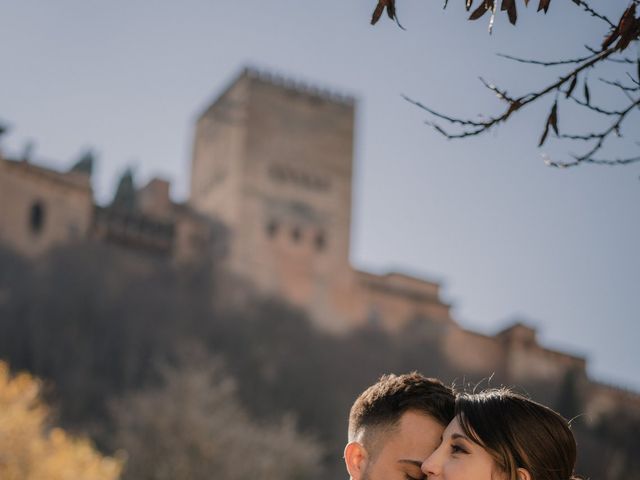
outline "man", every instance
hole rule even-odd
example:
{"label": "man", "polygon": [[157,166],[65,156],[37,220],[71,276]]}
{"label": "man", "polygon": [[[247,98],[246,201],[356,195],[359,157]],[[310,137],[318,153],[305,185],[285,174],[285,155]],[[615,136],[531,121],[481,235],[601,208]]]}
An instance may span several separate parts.
{"label": "man", "polygon": [[360,395],[351,408],[349,420],[348,443],[345,448],[344,455],[346,466],[352,480],[417,480],[426,478],[421,470],[421,463],[438,447],[444,429],[454,416],[454,397],[451,389],[445,386],[439,380],[427,378],[415,372],[399,376],[387,374]]}

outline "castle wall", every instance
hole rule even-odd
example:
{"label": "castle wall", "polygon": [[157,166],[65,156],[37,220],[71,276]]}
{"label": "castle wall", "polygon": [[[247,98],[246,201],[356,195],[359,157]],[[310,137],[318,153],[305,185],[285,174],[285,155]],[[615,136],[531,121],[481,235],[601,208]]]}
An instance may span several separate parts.
{"label": "castle wall", "polygon": [[297,305],[308,309],[330,329],[329,325],[344,328],[350,320],[336,304],[343,300],[344,292],[352,290],[353,276],[348,260],[350,227],[354,108],[351,100],[274,80],[253,71],[245,71],[200,117],[196,129],[190,205],[200,213],[218,218],[228,226],[230,238],[228,256],[225,264],[230,272],[249,279],[260,292],[281,296]]}
{"label": "castle wall", "polygon": [[581,378],[586,376],[586,362],[583,358],[544,348],[538,343],[535,330],[521,324],[517,323],[494,336],[484,335],[454,326],[449,329],[443,340],[443,350],[455,369],[469,375],[489,375],[494,373],[509,384],[545,383],[561,385],[569,372],[576,372]]}
{"label": "castle wall", "polygon": [[86,238],[91,224],[93,204],[93,200],[88,176],[76,172],[64,173],[55,172],[24,162],[15,162],[0,158],[0,241],[26,256],[36,256],[55,245]]}
{"label": "castle wall", "polygon": [[206,216],[218,218],[232,229],[241,221],[240,209],[240,188],[242,165],[244,160],[246,145],[246,110],[248,86],[247,79],[239,79],[224,92],[197,120],[194,142],[191,177],[191,187],[189,205],[196,211]]}
{"label": "castle wall", "polygon": [[512,345],[507,348],[506,364],[508,377],[512,382],[517,383],[527,381],[547,381],[560,384],[568,371],[575,369],[581,371],[585,371],[585,363],[584,359],[579,358],[557,352],[535,345]]}
{"label": "castle wall", "polygon": [[354,110],[352,102],[292,86],[282,85],[254,74],[250,75],[251,85],[249,101],[247,158],[244,170],[242,210],[244,218],[255,220],[245,225],[238,240],[240,253],[245,262],[244,268],[262,289],[283,295],[294,303],[309,309],[327,326],[349,325],[349,319],[335,303],[333,290],[346,291],[352,282],[349,256]]}
{"label": "castle wall", "polygon": [[440,299],[438,284],[398,274],[376,275],[370,273],[355,271],[357,286],[352,297],[350,314],[358,324],[371,324],[383,327],[389,331],[397,331],[406,326],[410,321],[420,320],[438,324],[447,324],[452,322],[448,305],[444,304]]}
{"label": "castle wall", "polygon": [[468,375],[475,376],[480,375],[485,376],[494,373],[503,375],[505,366],[505,352],[500,342],[494,337],[484,335],[457,327],[453,326],[447,330],[442,340],[442,349],[454,369]]}
{"label": "castle wall", "polygon": [[553,382],[559,384],[563,381],[569,371],[585,373],[586,369],[586,362],[583,358],[544,348],[537,342],[536,332],[533,328],[517,323],[496,335],[496,341],[503,343],[505,354],[505,365],[507,377],[514,383],[529,381],[540,381]]}
{"label": "castle wall", "polygon": [[584,407],[584,412],[587,422],[594,423],[603,416],[608,415],[615,415],[621,413],[639,418],[640,416],[640,394],[619,388],[614,386],[592,381],[587,385],[587,389],[584,396],[586,400]]}
{"label": "castle wall", "polygon": [[168,181],[155,180],[137,193],[138,211],[122,211],[94,206],[89,177],[78,172],[60,173],[23,162],[14,162],[0,158],[0,241],[31,257],[55,245],[89,237],[119,243],[133,250],[158,253],[179,262],[199,262],[224,256],[224,265],[238,282],[227,281],[229,298],[236,294],[243,282],[306,309],[321,328],[334,333],[344,333],[359,325],[374,324],[394,333],[413,321],[424,321],[425,331],[442,339],[442,349],[454,368],[471,376],[485,376],[494,372],[510,383],[554,382],[559,386],[569,372],[578,372],[586,403],[585,414],[594,419],[617,410],[640,411],[640,395],[587,380],[585,359],[540,347],[533,329],[519,323],[492,337],[460,328],[450,316],[450,307],[440,299],[440,284],[399,274],[378,275],[357,271],[349,263],[354,124],[353,100],[245,70],[197,120],[194,145],[189,204],[180,206],[170,200]]}
{"label": "castle wall", "polygon": [[120,245],[132,250],[137,250],[141,253],[156,255],[169,258],[174,254],[175,222],[170,219],[153,217],[136,210],[130,210],[111,207],[101,207],[95,206],[93,222],[90,234],[92,239]]}
{"label": "castle wall", "polygon": [[151,181],[136,193],[136,208],[146,215],[160,219],[166,219],[173,217],[174,206],[170,196],[170,183],[166,180],[154,178]]}

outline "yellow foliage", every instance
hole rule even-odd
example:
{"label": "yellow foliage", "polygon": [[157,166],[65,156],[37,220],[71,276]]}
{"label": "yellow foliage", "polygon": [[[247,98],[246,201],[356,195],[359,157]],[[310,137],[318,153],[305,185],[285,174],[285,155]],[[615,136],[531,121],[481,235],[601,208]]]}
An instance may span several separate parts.
{"label": "yellow foliage", "polygon": [[87,439],[74,439],[59,428],[47,429],[46,421],[49,413],[47,406],[41,401],[41,382],[27,373],[21,373],[12,377],[7,363],[0,361],[0,480],[114,480],[119,478],[122,468],[122,462],[117,459],[102,456]]}

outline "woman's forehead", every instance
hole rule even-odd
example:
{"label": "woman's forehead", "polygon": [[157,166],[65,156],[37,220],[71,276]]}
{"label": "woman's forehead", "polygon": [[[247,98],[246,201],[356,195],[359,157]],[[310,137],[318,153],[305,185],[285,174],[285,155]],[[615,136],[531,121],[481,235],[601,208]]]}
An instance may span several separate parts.
{"label": "woman's forehead", "polygon": [[459,421],[457,417],[453,417],[455,418],[448,424],[443,433],[443,438],[447,438],[456,433],[458,434],[462,434],[463,432]]}

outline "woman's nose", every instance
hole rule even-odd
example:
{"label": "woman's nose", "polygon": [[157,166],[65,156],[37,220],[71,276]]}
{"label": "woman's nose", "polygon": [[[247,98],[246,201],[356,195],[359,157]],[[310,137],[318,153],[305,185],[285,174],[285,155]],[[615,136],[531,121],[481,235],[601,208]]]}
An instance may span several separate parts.
{"label": "woman's nose", "polygon": [[438,464],[437,457],[440,449],[436,449],[421,465],[421,469],[424,474],[431,477],[438,475],[440,469]]}

